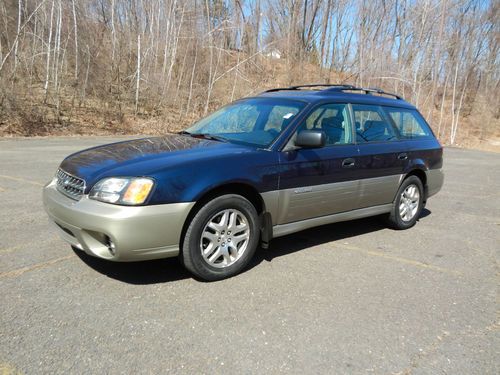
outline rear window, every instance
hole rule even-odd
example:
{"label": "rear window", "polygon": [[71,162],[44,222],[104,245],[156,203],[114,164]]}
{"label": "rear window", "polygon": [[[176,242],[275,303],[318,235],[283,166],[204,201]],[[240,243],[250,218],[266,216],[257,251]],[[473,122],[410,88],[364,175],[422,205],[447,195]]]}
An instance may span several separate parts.
{"label": "rear window", "polygon": [[422,138],[431,136],[432,133],[429,127],[421,115],[416,110],[391,107],[384,107],[384,109],[392,120],[399,131],[401,137],[407,139]]}

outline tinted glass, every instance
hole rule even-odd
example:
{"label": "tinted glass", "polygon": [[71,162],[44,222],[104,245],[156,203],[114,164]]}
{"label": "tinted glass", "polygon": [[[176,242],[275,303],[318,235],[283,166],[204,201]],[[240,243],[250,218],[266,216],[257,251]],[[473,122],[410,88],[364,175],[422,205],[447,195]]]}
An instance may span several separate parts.
{"label": "tinted glass", "polygon": [[356,139],[357,143],[375,142],[396,140],[397,138],[394,128],[380,106],[352,104],[355,119]]}
{"label": "tinted glass", "polygon": [[222,108],[196,123],[186,131],[192,134],[204,134],[222,137],[231,142],[253,145],[260,147],[268,147],[277,137],[291,122],[305,105],[305,103],[288,100],[267,99],[248,99],[235,102]]}
{"label": "tinted glass", "polygon": [[426,137],[431,136],[431,131],[425,121],[422,117],[417,111],[409,109],[398,108],[390,107],[384,107],[385,111],[387,112],[394,123],[398,129],[401,137],[408,139]]}
{"label": "tinted glass", "polygon": [[352,131],[347,105],[343,104],[325,104],[315,109],[307,118],[298,131],[305,130],[321,130],[325,132],[326,136],[326,145],[348,144],[352,143]]}

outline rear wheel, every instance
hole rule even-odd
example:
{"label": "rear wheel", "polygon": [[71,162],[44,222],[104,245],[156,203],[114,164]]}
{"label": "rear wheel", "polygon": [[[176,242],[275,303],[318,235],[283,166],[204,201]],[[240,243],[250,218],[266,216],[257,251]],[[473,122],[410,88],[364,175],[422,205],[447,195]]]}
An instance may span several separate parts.
{"label": "rear wheel", "polygon": [[423,207],[424,191],[421,180],[415,176],[410,176],[404,180],[397,193],[393,208],[388,218],[389,224],[396,229],[407,229],[414,226],[420,215]]}
{"label": "rear wheel", "polygon": [[228,278],[240,272],[246,267],[253,256],[258,245],[259,235],[258,215],[254,206],[247,199],[238,195],[231,194],[218,197],[204,205],[196,214],[191,221],[185,234],[182,250],[182,261],[186,268],[199,278],[210,281]]}

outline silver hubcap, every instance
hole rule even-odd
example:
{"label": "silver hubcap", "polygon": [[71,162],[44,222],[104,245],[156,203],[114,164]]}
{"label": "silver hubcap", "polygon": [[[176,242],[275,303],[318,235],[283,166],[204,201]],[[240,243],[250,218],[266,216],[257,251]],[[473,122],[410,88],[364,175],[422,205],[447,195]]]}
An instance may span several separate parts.
{"label": "silver hubcap", "polygon": [[250,235],[250,229],[247,219],[240,211],[233,209],[227,209],[218,213],[211,218],[206,225],[202,233],[200,243],[200,248],[203,259],[212,267],[221,268],[227,267],[235,263],[243,254],[248,246]]}
{"label": "silver hubcap", "polygon": [[401,196],[399,207],[399,213],[402,220],[407,222],[413,219],[417,212],[419,204],[419,200],[420,196],[419,190],[417,186],[413,184],[407,186],[403,192]]}

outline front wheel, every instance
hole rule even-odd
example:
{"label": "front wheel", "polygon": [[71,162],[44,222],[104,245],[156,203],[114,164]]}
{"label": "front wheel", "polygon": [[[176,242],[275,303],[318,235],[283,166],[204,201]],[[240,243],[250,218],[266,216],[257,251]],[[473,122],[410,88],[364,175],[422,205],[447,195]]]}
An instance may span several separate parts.
{"label": "front wheel", "polygon": [[248,200],[241,196],[232,194],[228,194],[216,198],[207,203],[198,211],[189,224],[184,239],[182,250],[182,259],[186,268],[199,278],[209,281],[218,280],[230,277],[238,273],[246,267],[253,256],[258,245],[259,235],[258,215],[256,209]]}
{"label": "front wheel", "polygon": [[423,207],[424,191],[421,180],[415,176],[410,176],[404,180],[397,193],[392,210],[388,218],[389,224],[396,229],[407,229],[414,226],[420,215]]}

